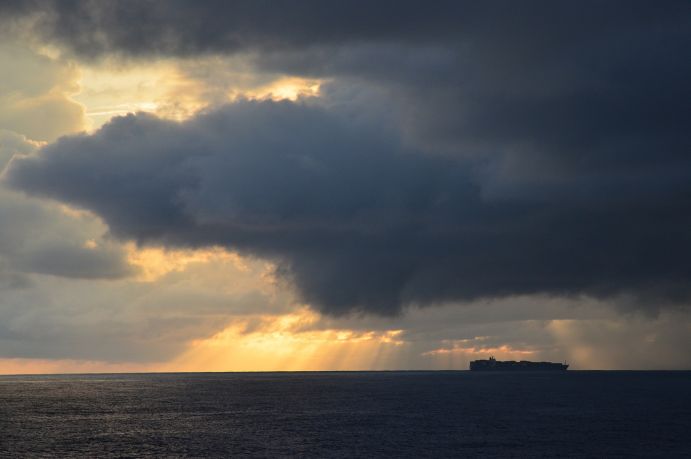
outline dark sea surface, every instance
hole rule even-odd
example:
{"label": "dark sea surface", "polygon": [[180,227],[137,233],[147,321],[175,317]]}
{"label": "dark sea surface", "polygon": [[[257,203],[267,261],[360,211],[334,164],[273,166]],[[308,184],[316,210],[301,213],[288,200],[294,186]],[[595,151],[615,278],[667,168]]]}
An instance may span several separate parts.
{"label": "dark sea surface", "polygon": [[143,457],[494,457],[691,457],[691,372],[566,372],[520,373],[418,372],[158,374],[0,376],[0,457]]}

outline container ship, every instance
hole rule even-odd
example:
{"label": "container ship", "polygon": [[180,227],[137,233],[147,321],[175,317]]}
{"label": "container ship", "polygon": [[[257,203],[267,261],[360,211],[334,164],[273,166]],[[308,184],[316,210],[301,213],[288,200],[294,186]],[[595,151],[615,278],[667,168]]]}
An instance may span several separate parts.
{"label": "container ship", "polygon": [[494,357],[490,357],[489,360],[476,360],[470,362],[470,370],[473,371],[562,371],[567,370],[569,365],[564,363],[520,361],[497,361]]}

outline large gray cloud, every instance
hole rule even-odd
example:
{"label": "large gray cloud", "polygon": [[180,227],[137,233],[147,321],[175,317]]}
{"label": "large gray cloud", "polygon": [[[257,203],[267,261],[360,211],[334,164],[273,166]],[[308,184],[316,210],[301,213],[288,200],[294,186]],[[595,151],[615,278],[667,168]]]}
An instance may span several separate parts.
{"label": "large gray cloud", "polygon": [[252,64],[257,71],[334,79],[324,87],[321,108],[287,104],[240,103],[178,125],[142,115],[118,119],[94,135],[64,139],[44,149],[40,156],[15,162],[8,179],[26,192],[64,200],[99,213],[118,237],[179,246],[222,244],[277,261],[285,277],[293,280],[307,300],[334,314],[354,309],[391,313],[404,304],[534,293],[606,296],[630,294],[641,304],[685,303],[689,298],[691,145],[689,101],[691,18],[689,2],[582,2],[577,5],[551,2],[441,2],[429,7],[413,2],[378,3],[302,2],[281,8],[260,2],[53,1],[5,3],[5,20],[30,21],[36,33],[82,58],[232,54]]}
{"label": "large gray cloud", "polygon": [[[305,300],[330,313],[343,313],[355,309],[388,314],[397,312],[402,305],[536,293],[601,296],[632,295],[642,304],[685,303],[691,295],[689,257],[691,234],[684,230],[691,222],[691,180],[659,181],[659,169],[652,168],[628,179],[609,173],[557,180],[538,193],[495,194],[487,190],[493,186],[494,171],[482,161],[463,160],[413,151],[403,146],[396,131],[346,111],[288,102],[239,102],[179,124],[143,114],[117,118],[92,135],[70,136],[46,147],[37,155],[14,159],[5,176],[11,185],[32,194],[57,199],[91,210],[104,219],[116,237],[172,246],[205,246],[218,244],[278,262],[280,273],[295,283]],[[676,170],[679,178],[691,176],[691,167]]]}
{"label": "large gray cloud", "polygon": [[[26,287],[29,282],[28,273],[40,273],[66,277],[94,279],[106,278],[113,279],[132,275],[135,271],[127,262],[124,251],[119,245],[101,238],[103,231],[102,225],[91,215],[69,215],[57,206],[29,198],[0,186],[0,287]],[[0,173],[14,155],[27,154],[36,149],[36,144],[28,141],[24,136],[8,131],[0,130]]]}

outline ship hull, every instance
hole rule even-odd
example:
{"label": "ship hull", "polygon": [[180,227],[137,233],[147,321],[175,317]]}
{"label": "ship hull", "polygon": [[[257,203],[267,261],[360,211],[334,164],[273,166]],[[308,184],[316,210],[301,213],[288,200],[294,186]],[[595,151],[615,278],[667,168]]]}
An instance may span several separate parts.
{"label": "ship hull", "polygon": [[567,370],[569,365],[565,364],[548,362],[510,361],[482,360],[478,360],[470,362],[470,370],[473,371],[563,371]]}

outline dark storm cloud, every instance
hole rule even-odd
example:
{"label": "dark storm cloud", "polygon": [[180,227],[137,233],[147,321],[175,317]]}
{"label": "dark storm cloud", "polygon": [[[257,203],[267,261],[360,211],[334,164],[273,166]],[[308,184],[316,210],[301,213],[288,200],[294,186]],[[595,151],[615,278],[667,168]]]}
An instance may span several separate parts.
{"label": "dark storm cloud", "polygon": [[[14,160],[5,175],[11,185],[36,195],[58,199],[93,211],[105,219],[115,236],[174,246],[202,246],[218,244],[279,262],[281,274],[294,282],[306,301],[332,314],[357,309],[381,313],[395,313],[402,305],[534,293],[605,296],[627,294],[653,301],[687,301],[691,292],[689,256],[691,240],[691,180],[658,183],[660,171],[653,168],[623,182],[608,173],[553,183],[539,195],[492,196],[485,191],[490,173],[482,164],[406,150],[393,132],[332,110],[285,102],[240,102],[180,124],[145,115],[117,118],[93,135],[64,138],[44,148],[39,155]],[[688,164],[677,174],[691,176]]]}
{"label": "dark storm cloud", "polygon": [[96,57],[105,53],[120,53],[132,55],[194,55],[200,53],[222,53],[252,50],[286,50],[319,44],[332,45],[373,40],[428,40],[454,34],[466,10],[475,9],[449,2],[425,8],[414,2],[384,1],[374,3],[362,1],[347,2],[310,0],[280,4],[265,0],[224,1],[220,0],[195,1],[189,0],[155,1],[124,0],[102,1],[76,0],[4,1],[0,8],[8,22],[30,17],[36,20],[34,31],[47,39],[65,45],[81,56]]}
{"label": "dark storm cloud", "polygon": [[669,156],[684,154],[691,147],[688,132],[691,62],[687,54],[691,41],[691,4],[683,0],[665,2],[664,7],[649,1],[522,2],[502,1],[478,2],[443,1],[426,4],[411,1],[351,2],[308,0],[285,3],[258,1],[135,1],[38,0],[2,3],[4,22],[32,16],[32,30],[51,44],[59,44],[81,57],[94,58],[113,55],[140,58],[156,56],[196,56],[205,53],[242,55],[262,71],[321,77],[349,78],[385,87],[394,94],[403,117],[407,118],[406,130],[423,142],[454,153],[524,156],[552,174],[600,170],[602,166],[618,168],[622,158],[646,168],[650,150]]}
{"label": "dark storm cloud", "polygon": [[624,31],[652,24],[666,25],[688,11],[688,4],[682,0],[666,2],[664,9],[647,1],[586,1],[573,5],[544,0],[520,3],[506,0],[485,2],[441,1],[430,3],[415,1],[339,1],[305,0],[279,4],[266,0],[207,0],[203,1],[181,0],[7,0],[0,7],[6,22],[31,16],[36,20],[35,31],[50,40],[69,47],[77,54],[94,57],[105,53],[120,53],[134,55],[185,55],[209,52],[215,53],[304,49],[308,47],[333,46],[373,43],[431,44],[493,47],[534,57],[547,49],[558,55],[562,43],[576,43],[586,37],[593,42],[612,32],[612,26]]}
{"label": "dark storm cloud", "polygon": [[671,169],[679,168],[691,146],[688,128],[691,64],[687,53],[691,42],[691,4],[686,1],[670,1],[661,6],[648,1],[524,2],[374,2],[303,1],[278,4],[263,1],[44,1],[4,3],[5,18],[34,17],[33,30],[51,44],[59,44],[80,57],[95,58],[113,55],[138,58],[157,56],[196,56],[206,53],[241,55],[260,71],[351,80],[385,88],[392,94],[408,135],[426,146],[454,154],[502,156],[518,178],[557,174],[567,178],[574,174],[599,173],[604,168],[618,170],[624,159],[631,167],[648,168],[651,156],[665,156]]}
{"label": "dark storm cloud", "polygon": [[[101,215],[117,237],[188,247],[221,244],[276,261],[308,301],[331,313],[354,309],[390,313],[406,304],[536,293],[604,296],[631,294],[643,304],[688,302],[691,291],[691,117],[689,108],[691,72],[691,7],[689,2],[552,2],[412,3],[303,2],[279,5],[260,2],[54,2],[17,3],[23,9],[12,17],[13,4],[5,4],[6,18],[32,16],[36,33],[82,57],[196,56],[201,53],[235,54],[252,63],[257,71],[329,78],[321,108],[271,103],[240,103],[177,125],[143,115],[119,119],[94,135],[68,138],[45,148],[39,156],[15,162],[7,178],[19,189],[83,206]],[[382,98],[352,97],[372,91]],[[375,113],[394,112],[386,121]]]}

